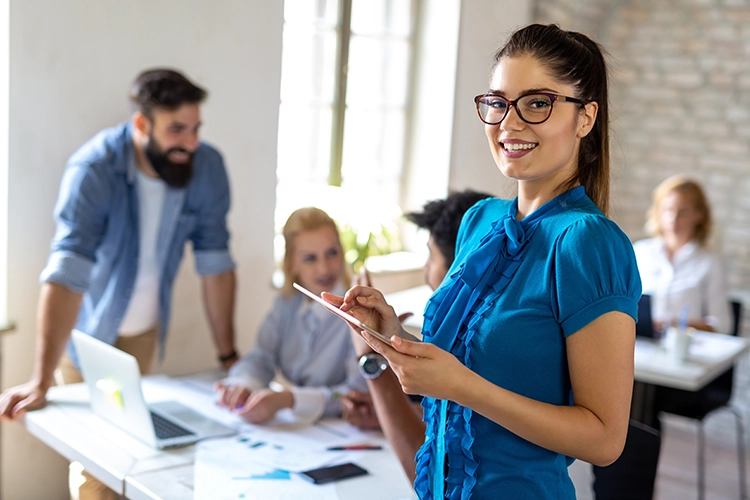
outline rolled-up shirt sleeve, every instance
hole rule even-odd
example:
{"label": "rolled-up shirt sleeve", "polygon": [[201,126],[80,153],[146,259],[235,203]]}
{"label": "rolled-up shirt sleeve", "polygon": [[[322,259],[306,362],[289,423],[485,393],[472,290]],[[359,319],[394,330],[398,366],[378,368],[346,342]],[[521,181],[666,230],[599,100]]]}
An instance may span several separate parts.
{"label": "rolled-up shirt sleeve", "polygon": [[230,254],[229,250],[218,250],[214,251],[194,251],[196,270],[201,276],[222,274],[235,268],[235,263]]}
{"label": "rolled-up shirt sleeve", "polygon": [[326,404],[331,398],[331,393],[330,389],[323,387],[304,387],[294,386],[289,388],[293,395],[294,403],[292,409],[294,415],[302,420],[316,421],[324,415]]}
{"label": "rolled-up shirt sleeve", "polygon": [[96,253],[106,228],[109,208],[106,202],[109,198],[111,187],[105,176],[91,166],[74,164],[67,167],[63,176],[54,213],[56,224],[56,229],[48,262],[41,274],[40,281],[58,283],[78,293],[83,293],[89,288],[91,281],[91,272],[96,260]]}
{"label": "rolled-up shirt sleeve", "polygon": [[212,275],[219,274],[235,268],[235,263],[232,258],[229,250],[228,243],[230,236],[226,221],[231,202],[231,196],[228,176],[221,156],[216,150],[206,150],[205,154],[209,155],[208,162],[211,167],[207,176],[206,181],[210,183],[209,192],[200,210],[195,228],[190,236],[194,250],[196,270],[200,275]]}

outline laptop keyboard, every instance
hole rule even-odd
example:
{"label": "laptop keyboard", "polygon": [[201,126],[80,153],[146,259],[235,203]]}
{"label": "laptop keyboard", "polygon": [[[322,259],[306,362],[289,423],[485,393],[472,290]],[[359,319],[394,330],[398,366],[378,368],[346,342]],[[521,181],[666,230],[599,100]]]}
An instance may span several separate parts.
{"label": "laptop keyboard", "polygon": [[184,436],[194,435],[194,433],[166,419],[155,413],[150,412],[156,436],[159,439],[166,439]]}

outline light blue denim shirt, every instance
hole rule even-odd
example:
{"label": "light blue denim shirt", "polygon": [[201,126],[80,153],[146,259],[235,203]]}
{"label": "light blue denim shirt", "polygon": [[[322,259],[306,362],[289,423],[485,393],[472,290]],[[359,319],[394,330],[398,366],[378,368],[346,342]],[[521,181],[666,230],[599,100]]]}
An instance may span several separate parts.
{"label": "light blue denim shirt", "polygon": [[[41,282],[55,282],[84,295],[76,325],[77,329],[111,344],[117,340],[119,326],[129,303],[137,273],[139,252],[139,207],[136,178],[137,167],[131,137],[132,124],[126,123],[101,131],[71,156],[64,172],[55,209],[56,230],[47,264],[40,277]],[[167,188],[162,214],[144,214],[149,217],[162,217],[156,244],[160,272],[159,297],[160,346],[163,350],[169,322],[172,286],[188,240],[192,241],[197,271],[200,275],[214,275],[233,269],[234,264],[228,249],[229,233],[225,222],[230,203],[229,182],[221,155],[209,145],[201,143],[194,156],[194,178],[185,189]],[[76,364],[77,358],[70,342],[67,350]]]}

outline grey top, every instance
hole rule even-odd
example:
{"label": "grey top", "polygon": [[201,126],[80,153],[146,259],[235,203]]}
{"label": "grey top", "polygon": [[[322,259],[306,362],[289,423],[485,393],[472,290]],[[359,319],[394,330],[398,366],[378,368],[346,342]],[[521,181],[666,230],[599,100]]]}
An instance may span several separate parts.
{"label": "grey top", "polygon": [[[239,361],[233,365],[225,382],[231,385],[242,385],[251,390],[267,387],[274,378],[277,370],[294,385],[290,388],[294,394],[294,413],[300,416],[313,419],[340,415],[340,402],[332,393],[346,394],[350,389],[366,391],[368,386],[360,374],[355,352],[350,339],[349,327],[344,321],[300,293],[295,293],[291,298],[278,295],[271,310],[261,325],[255,347]],[[332,293],[342,294],[343,288],[339,285]]]}

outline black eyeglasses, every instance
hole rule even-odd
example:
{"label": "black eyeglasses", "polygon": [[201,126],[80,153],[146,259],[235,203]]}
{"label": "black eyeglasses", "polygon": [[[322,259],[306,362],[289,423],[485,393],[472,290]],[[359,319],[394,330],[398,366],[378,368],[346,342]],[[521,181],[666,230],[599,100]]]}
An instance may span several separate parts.
{"label": "black eyeglasses", "polygon": [[479,117],[487,125],[496,125],[502,122],[509,112],[510,107],[515,107],[519,117],[528,124],[539,124],[548,120],[551,115],[554,102],[558,101],[575,103],[585,105],[584,101],[574,98],[551,93],[532,93],[523,95],[514,100],[509,100],[499,95],[488,93],[487,94],[477,95],[474,99]]}

